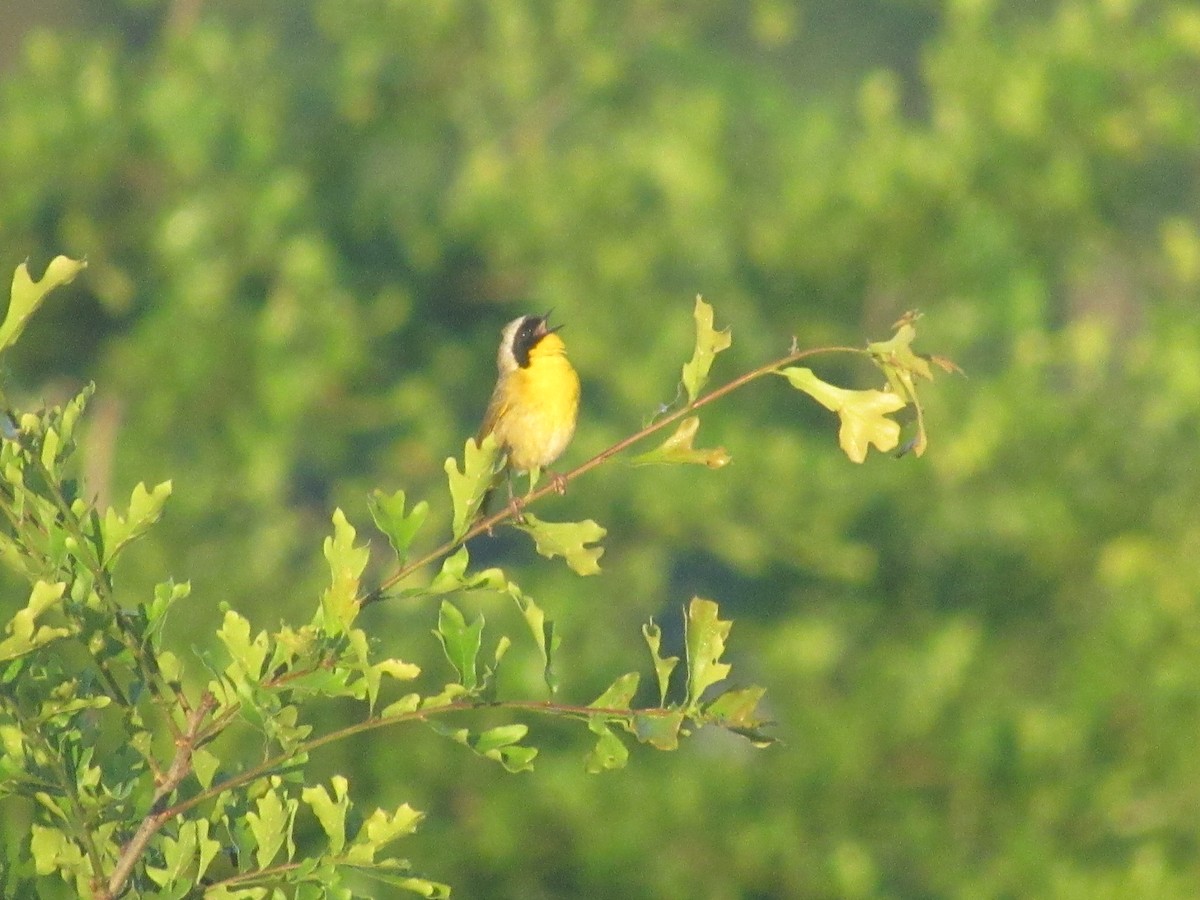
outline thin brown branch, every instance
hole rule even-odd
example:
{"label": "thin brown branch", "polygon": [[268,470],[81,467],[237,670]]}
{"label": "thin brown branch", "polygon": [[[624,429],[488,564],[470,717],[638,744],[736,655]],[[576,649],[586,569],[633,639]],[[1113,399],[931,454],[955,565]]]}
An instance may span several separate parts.
{"label": "thin brown branch", "polygon": [[[659,419],[612,445],[565,474],[522,498],[520,507],[524,508],[551,493],[560,491],[563,485],[585,474],[631,446],[677,422],[701,408],[761,377],[772,373],[783,367],[815,355],[834,353],[866,354],[866,349],[841,346],[830,346],[803,350],[793,349],[785,356],[758,367],[703,395],[694,402]],[[359,599],[360,606],[365,607],[385,599],[386,592],[417,570],[447,555],[472,538],[491,530],[497,525],[513,517],[515,512],[512,506],[507,506],[500,511],[480,520],[461,537],[447,541],[421,557],[402,566],[373,590]]]}
{"label": "thin brown branch", "polygon": [[176,817],[227,791],[243,786],[265,776],[291,760],[327,745],[358,734],[389,726],[425,720],[445,714],[483,709],[515,710],[545,714],[584,717],[593,715],[628,716],[635,714],[652,717],[662,717],[678,714],[681,710],[662,707],[642,709],[629,709],[559,704],[548,701],[503,701],[486,703],[464,700],[387,717],[375,716],[300,744],[290,751],[276,755],[257,765],[208,788],[162,811],[159,815],[163,821]]}
{"label": "thin brown branch", "polygon": [[150,808],[135,834],[122,848],[121,853],[109,878],[104,900],[119,896],[123,891],[137,864],[153,836],[174,816],[169,809],[162,809],[163,800],[176,790],[192,770],[192,754],[197,744],[197,739],[206,718],[215,705],[215,698],[206,692],[188,718],[185,731],[176,741],[176,753],[171,765],[158,782]]}

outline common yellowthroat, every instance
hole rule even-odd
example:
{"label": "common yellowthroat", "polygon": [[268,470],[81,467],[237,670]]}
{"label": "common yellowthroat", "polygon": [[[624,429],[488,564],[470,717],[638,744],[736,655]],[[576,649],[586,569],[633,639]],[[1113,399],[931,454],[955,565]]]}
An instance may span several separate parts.
{"label": "common yellowthroat", "polygon": [[[572,438],[576,424],[580,391],[578,375],[567,358],[565,345],[557,332],[560,327],[548,327],[547,316],[526,315],[513,320],[503,329],[497,357],[498,378],[476,441],[493,434],[500,450],[506,454],[509,472],[529,472],[533,478],[562,454]],[[561,477],[556,478],[556,487],[561,493],[563,485]]]}

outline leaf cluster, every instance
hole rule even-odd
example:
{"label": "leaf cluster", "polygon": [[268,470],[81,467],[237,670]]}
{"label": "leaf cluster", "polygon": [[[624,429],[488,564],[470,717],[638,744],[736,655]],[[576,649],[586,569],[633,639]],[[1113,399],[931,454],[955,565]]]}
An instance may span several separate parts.
{"label": "leaf cluster", "polygon": [[[389,846],[414,831],[423,815],[406,804],[350,820],[349,782],[339,774],[328,787],[309,783],[304,770],[314,750],[358,733],[419,723],[515,773],[530,770],[538,751],[521,721],[475,730],[456,719],[485,707],[581,721],[597,738],[584,767],[594,773],[626,766],[630,754],[620,732],[660,750],[676,750],[680,740],[706,724],[729,730],[762,747],[770,744],[759,709],[763,687],[730,688],[726,646],[732,625],[710,599],[693,598],[684,617],[684,657],[678,691],[671,684],[681,658],[663,654],[661,629],[651,621],[643,629],[657,688],[650,702],[637,703],[641,674],[625,673],[586,706],[556,700],[559,637],[542,607],[500,568],[471,571],[466,540],[506,521],[530,536],[542,557],[561,557],[576,575],[597,575],[605,530],[593,521],[550,523],[523,511],[537,491],[484,518],[481,503],[502,465],[493,439],[467,442],[462,463],[445,461],[452,515],[450,539],[413,562],[410,551],[429,515],[427,501],[408,506],[404,491],[373,493],[368,508],[394,553],[397,571],[372,592],[361,589],[370,554],[340,508],[323,548],[330,576],[307,625],[255,631],[247,617],[226,605],[213,649],[195,648],[193,660],[179,657],[161,643],[169,615],[190,593],[189,585],[163,581],[148,599],[129,602],[118,590],[113,571],[123,551],[159,520],[172,485],[136,486],[126,508],[100,511],[84,499],[69,475],[75,427],[93,390],[90,386],[64,406],[13,416],[0,451],[3,482],[0,554],[33,584],[28,604],[9,621],[0,644],[0,738],[5,748],[0,794],[27,798],[37,810],[29,842],[29,867],[9,878],[14,889],[53,874],[83,895],[105,899],[133,891],[161,896],[259,897],[274,894],[356,896],[355,881],[365,877],[432,897],[448,895],[448,887],[416,874]],[[562,478],[577,477],[633,442],[680,422],[673,437],[635,462],[712,465],[727,453],[693,449],[697,408],[774,370],[820,399],[840,390],[785,365],[810,354],[798,351],[703,395],[714,355],[731,345],[730,333],[715,331],[711,306],[696,298],[696,351],[681,372],[687,403]],[[375,602],[441,598],[434,634],[454,676],[438,690],[410,691],[381,704],[392,683],[410,683],[422,675],[419,665],[379,655],[358,616]],[[469,620],[451,598],[471,591],[510,598],[522,616],[541,659],[549,699],[514,699],[500,692],[498,674],[514,639],[502,633],[485,655],[484,614]],[[59,257],[39,283],[18,269],[8,318],[0,326],[1,353],[51,289],[72,279],[84,266]],[[914,332],[906,322],[895,339],[866,350],[904,394],[888,411],[916,401],[913,370],[929,375],[909,348]],[[321,731],[305,715],[317,701],[357,701],[362,714],[351,726]],[[322,848],[299,851],[294,835],[301,816],[317,822],[325,839]],[[245,728],[255,735],[259,759],[239,759],[227,736]]]}

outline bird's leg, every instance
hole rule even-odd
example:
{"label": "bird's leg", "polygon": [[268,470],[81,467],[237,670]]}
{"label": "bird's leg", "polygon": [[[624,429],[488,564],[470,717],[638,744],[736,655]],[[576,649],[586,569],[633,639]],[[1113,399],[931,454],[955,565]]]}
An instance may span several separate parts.
{"label": "bird's leg", "polygon": [[509,497],[509,501],[508,508],[515,521],[522,524],[524,523],[524,519],[522,511],[525,504],[525,500],[514,495],[511,471],[506,479]]}

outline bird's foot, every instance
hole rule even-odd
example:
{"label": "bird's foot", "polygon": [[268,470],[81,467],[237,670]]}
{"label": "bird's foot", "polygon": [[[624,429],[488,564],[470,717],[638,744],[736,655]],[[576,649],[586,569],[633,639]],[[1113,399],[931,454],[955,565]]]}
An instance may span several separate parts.
{"label": "bird's foot", "polygon": [[562,473],[552,472],[550,474],[551,487],[557,494],[562,495],[566,494],[567,479]]}
{"label": "bird's foot", "polygon": [[509,501],[508,508],[510,514],[517,523],[524,524],[525,520],[522,512],[525,505],[525,502],[523,498],[512,496]]}

